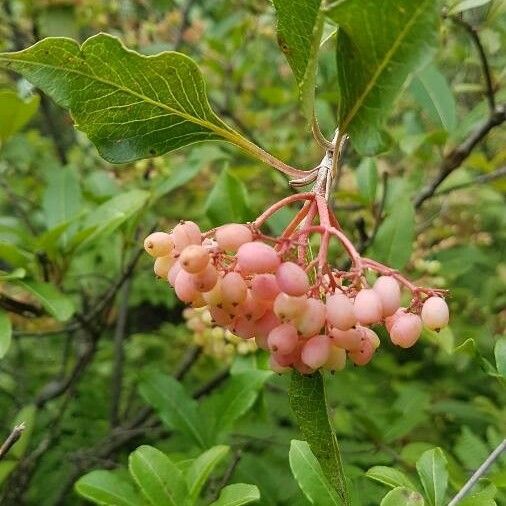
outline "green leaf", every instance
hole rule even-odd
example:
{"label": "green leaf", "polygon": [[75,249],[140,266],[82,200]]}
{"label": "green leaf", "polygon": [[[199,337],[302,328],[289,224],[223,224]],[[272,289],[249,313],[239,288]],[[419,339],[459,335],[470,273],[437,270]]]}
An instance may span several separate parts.
{"label": "green leaf", "polygon": [[339,25],[337,40],[337,64],[340,99],[339,103],[338,122],[341,129],[349,134],[353,145],[362,154],[373,154],[384,148],[385,138],[380,130],[405,80],[431,53],[437,42],[438,0],[423,0],[416,2],[409,0],[347,0],[333,3],[327,10],[328,16]]}
{"label": "green leaf", "polygon": [[205,211],[211,222],[215,226],[221,225],[227,223],[243,223],[247,221],[251,218],[251,213],[249,209],[247,192],[244,183],[226,168],[224,168],[219,177],[207,200],[205,207]]}
{"label": "green leaf", "polygon": [[341,500],[334,489],[327,480],[318,461],[312,452],[309,444],[305,441],[292,440],[290,445],[289,458],[290,466],[293,474],[302,490],[311,503],[323,506],[332,505],[338,506],[344,504]]}
{"label": "green leaf", "polygon": [[62,293],[53,285],[49,283],[40,282],[28,280],[26,281],[17,280],[16,283],[17,284],[33,294],[41,303],[45,310],[53,316],[59,321],[66,321],[75,313],[75,307],[72,299],[68,296]]}
{"label": "green leaf", "polygon": [[207,447],[206,419],[198,415],[197,402],[190,397],[179,382],[173,378],[156,372],[150,372],[145,375],[139,386],[139,390],[144,399],[155,408],[163,422],[171,429],[177,429],[187,435],[199,446],[203,448]]}
{"label": "green leaf", "polygon": [[220,445],[211,448],[194,460],[186,473],[186,482],[188,487],[190,500],[193,504],[197,500],[205,483],[216,466],[223,460],[230,450],[230,446]]}
{"label": "green leaf", "polygon": [[39,96],[35,95],[26,100],[21,99],[14,91],[0,91],[0,144],[23,128],[36,112],[39,104]]}
{"label": "green leaf", "polygon": [[11,322],[7,313],[0,309],[0,360],[4,357],[10,347],[12,334],[12,327]]}
{"label": "green leaf", "polygon": [[342,503],[349,504],[346,482],[338,445],[334,430],[330,423],[328,412],[323,376],[319,373],[304,375],[294,371],[291,377],[289,396],[290,406],[294,414],[302,435],[309,445],[313,454],[317,459],[327,480],[336,491]]}
{"label": "green leaf", "polygon": [[255,502],[260,500],[260,490],[254,485],[240,483],[229,485],[223,488],[218,499],[209,506],[239,506]]}
{"label": "green leaf", "polygon": [[32,261],[35,255],[11,243],[0,240],[0,259],[5,260],[10,266],[20,268],[26,268],[28,263]]}
{"label": "green leaf", "polygon": [[497,493],[497,489],[494,484],[489,484],[489,485],[480,490],[473,490],[458,503],[459,506],[496,506],[497,504],[494,499]]}
{"label": "green leaf", "polygon": [[443,506],[445,500],[445,496],[448,483],[448,473],[446,460],[443,451],[439,448],[434,448],[423,453],[417,462],[416,467],[423,487],[427,498],[431,506]]}
{"label": "green leaf", "polygon": [[25,453],[31,438],[34,429],[36,414],[36,407],[33,405],[27,405],[19,411],[14,421],[13,426],[24,424],[25,428],[21,435],[20,439],[16,443],[9,452],[9,456],[19,459],[21,459]]}
{"label": "green leaf", "polygon": [[5,272],[0,270],[0,281],[7,281],[12,280],[23,279],[26,275],[26,270],[22,268],[18,268],[8,273],[3,273]]}
{"label": "green leaf", "polygon": [[112,506],[139,506],[143,504],[143,500],[135,490],[131,482],[111,471],[101,470],[95,470],[85,475],[78,480],[75,485],[76,491],[82,496],[89,500],[101,505]]}
{"label": "green leaf", "polygon": [[461,432],[457,438],[454,449],[454,452],[465,467],[472,469],[478,468],[489,455],[490,451],[487,445],[472,431],[466,426],[461,428]]}
{"label": "green leaf", "polygon": [[410,85],[410,89],[414,97],[434,121],[439,121],[444,128],[450,132],[454,130],[457,124],[456,105],[454,96],[450,87],[444,75],[436,68],[434,64],[431,64],[418,71]]}
{"label": "green leaf", "polygon": [[245,414],[253,405],[258,396],[259,392],[267,379],[273,374],[269,371],[253,370],[234,375],[229,378],[224,387],[218,392],[209,397],[200,407],[201,417],[203,419],[207,418],[210,432],[214,438],[230,429],[233,425],[235,421]]}
{"label": "green leaf", "polygon": [[389,214],[379,227],[377,234],[371,249],[371,255],[377,260],[396,269],[402,269],[410,259],[415,230],[415,215],[413,206],[411,202],[408,198],[403,198],[392,206]]}
{"label": "green leaf", "polygon": [[291,67],[298,85],[303,113],[308,120],[312,121],[314,102],[314,95],[319,48],[323,30],[323,18],[321,10],[322,0],[272,0],[276,9],[278,22],[277,27],[278,42]]}
{"label": "green leaf", "polygon": [[143,494],[153,506],[165,505],[178,506],[182,506],[186,501],[188,494],[185,481],[181,472],[173,462],[165,454],[153,447],[144,445],[136,449],[129,457],[129,470]]}
{"label": "green leaf", "polygon": [[90,38],[81,45],[68,38],[47,38],[23,51],[11,53],[0,53],[0,65],[21,74],[49,95],[61,106],[70,110],[78,128],[85,132],[104,158],[113,163],[124,163],[143,158],[157,156],[196,142],[221,139],[236,144],[253,156],[266,159],[265,153],[220,120],[212,110],[209,104],[202,74],[193,60],[178,52],[165,52],[155,56],[144,56],[128,49],[116,38],[107,34],[99,34]]}
{"label": "green leaf", "polygon": [[47,179],[47,185],[43,197],[43,207],[47,229],[51,229],[64,222],[68,222],[78,213],[81,206],[81,191],[79,181],[75,171],[70,167],[57,167],[49,172]]}
{"label": "green leaf", "polygon": [[494,350],[496,365],[497,370],[500,375],[506,378],[506,338],[504,337],[497,340]]}
{"label": "green leaf", "polygon": [[358,166],[356,175],[359,192],[368,204],[373,204],[376,199],[378,177],[378,173],[376,163],[373,158],[364,158]]}
{"label": "green leaf", "polygon": [[464,11],[482,6],[488,4],[492,0],[458,0],[453,2],[448,11],[448,14],[452,15],[457,14]]}
{"label": "green leaf", "polygon": [[381,501],[380,506],[424,506],[424,500],[422,496],[417,492],[404,487],[398,487],[389,492]]}
{"label": "green leaf", "polygon": [[383,466],[375,466],[367,471],[366,476],[374,480],[384,484],[391,488],[402,487],[410,489],[416,489],[416,487],[410,479],[402,472],[394,468]]}

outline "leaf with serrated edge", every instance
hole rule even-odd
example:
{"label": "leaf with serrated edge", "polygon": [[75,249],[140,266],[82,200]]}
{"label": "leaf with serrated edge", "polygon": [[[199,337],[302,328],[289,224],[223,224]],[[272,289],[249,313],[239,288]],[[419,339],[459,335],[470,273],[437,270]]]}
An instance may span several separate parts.
{"label": "leaf with serrated edge", "polygon": [[321,10],[322,0],[272,0],[276,9],[278,22],[277,26],[278,42],[287,59],[297,81],[303,112],[306,118],[311,120],[313,114],[314,94],[316,78],[316,72],[318,53],[323,30],[323,18]]}
{"label": "leaf with serrated edge", "polygon": [[431,53],[437,42],[436,31],[438,16],[438,0],[424,0],[417,2],[410,0],[347,0],[335,2],[327,10],[328,16],[339,25],[337,41],[337,57],[338,79],[340,97],[338,117],[338,122],[341,129],[349,134],[354,147],[363,154],[373,154],[384,148],[386,138],[381,132],[381,127],[391,108],[393,102],[410,72],[414,71]]}
{"label": "leaf with serrated edge", "polygon": [[448,482],[448,473],[446,460],[443,451],[439,448],[434,448],[423,453],[416,463],[416,467],[426,496],[431,506],[443,506]]}
{"label": "leaf with serrated edge", "polygon": [[58,37],[44,39],[26,50],[10,53],[0,53],[0,66],[18,72],[53,98],[58,104],[69,109],[79,128],[86,133],[104,158],[113,163],[122,163],[163,154],[195,142],[221,139],[235,144],[251,155],[267,163],[290,168],[242,136],[222,121],[210,107],[202,74],[192,59],[178,52],[165,52],[152,56],[145,56],[128,49],[116,38],[107,34],[97,34],[80,45],[71,39]]}

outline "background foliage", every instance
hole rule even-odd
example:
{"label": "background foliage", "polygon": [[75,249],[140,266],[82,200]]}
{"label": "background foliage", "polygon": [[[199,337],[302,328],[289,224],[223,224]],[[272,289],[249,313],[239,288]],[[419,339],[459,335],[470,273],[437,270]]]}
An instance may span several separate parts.
{"label": "background foliage", "polygon": [[[105,163],[84,134],[73,129],[70,116],[21,78],[7,71],[0,74],[0,434],[7,436],[17,421],[24,421],[27,429],[0,465],[0,504],[75,505],[84,498],[115,491],[116,498],[102,496],[102,502],[120,504],[182,504],[182,496],[203,503],[230,504],[230,497],[268,505],[337,504],[333,492],[317,482],[319,472],[297,430],[287,399],[288,380],[265,371],[265,357],[186,313],[163,283],[154,281],[150,261],[138,251],[142,239],[153,227],[170,228],[181,218],[196,220],[204,229],[229,221],[247,221],[287,192],[286,179],[225,143],[197,144],[164,157],[118,165]],[[435,51],[426,53],[419,71],[409,76],[399,99],[385,110],[353,114],[353,96],[338,94],[346,68],[335,68],[336,43],[344,53],[359,49],[370,56],[352,91],[359,94],[361,77],[373,71],[381,48],[360,40],[359,19],[337,5],[328,14],[345,28],[324,43],[319,59],[315,105],[322,130],[331,137],[337,115],[353,129],[362,122],[386,127],[379,133],[357,135],[346,155],[342,178],[333,198],[337,212],[360,250],[409,273],[420,284],[451,289],[451,327],[438,334],[426,333],[415,348],[400,352],[385,343],[376,360],[365,369],[350,368],[327,380],[332,415],[356,505],[385,504],[423,504],[420,493],[430,505],[445,504],[504,436],[506,353],[503,334],[506,320],[505,133],[496,110],[504,103],[506,9],[501,1],[449,1],[438,31],[425,36]],[[46,36],[69,36],[81,41],[101,31],[120,37],[126,45],[148,55],[175,48],[195,58],[206,80],[211,106],[228,124],[281,159],[307,169],[322,157],[304,118],[313,100],[307,84],[314,71],[315,49],[287,62],[277,45],[275,8],[262,0],[197,2],[188,1],[10,0],[0,9],[0,51],[19,50]],[[485,505],[506,502],[504,457],[462,504]],[[173,503],[151,481],[144,463],[154,461],[172,477]],[[316,15],[320,2],[307,2],[307,30],[321,29],[325,38],[334,30]],[[277,0],[281,43],[293,31],[284,1]],[[472,36],[478,32],[492,75],[489,88]],[[400,67],[396,76],[384,76],[383,88],[404,77]],[[386,144],[390,150],[374,158],[364,156]],[[271,227],[281,228],[291,216],[280,215]],[[435,467],[437,481],[428,476]],[[139,489],[149,492],[142,500]]]}

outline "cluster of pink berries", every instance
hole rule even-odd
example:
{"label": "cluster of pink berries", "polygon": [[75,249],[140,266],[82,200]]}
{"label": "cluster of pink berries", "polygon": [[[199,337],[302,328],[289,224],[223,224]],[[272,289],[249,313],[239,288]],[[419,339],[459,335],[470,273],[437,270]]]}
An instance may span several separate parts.
{"label": "cluster of pink berries", "polygon": [[[144,244],[146,251],[155,258],[154,270],[157,276],[168,280],[180,300],[196,308],[207,306],[214,323],[245,339],[254,339],[259,347],[270,351],[270,363],[273,371],[282,372],[294,368],[305,375],[322,368],[334,371],[344,368],[347,356],[355,365],[365,365],[370,361],[380,343],[379,336],[368,326],[383,323],[395,345],[405,348],[413,346],[421,334],[424,325],[431,329],[439,329],[448,324],[449,308],[438,290],[416,288],[397,273],[371,260],[360,258],[360,270],[341,271],[328,265],[325,260],[307,262],[307,237],[314,231],[323,234],[320,246],[326,257],[329,235],[335,231],[339,238],[343,234],[332,225],[314,226],[307,222],[308,206],[304,214],[306,221],[298,231],[292,224],[279,238],[269,237],[262,233],[259,226],[267,216],[252,224],[228,224],[202,235],[197,224],[189,221],[179,223],[170,233],[156,232],[147,237]],[[409,309],[401,307],[401,289],[399,281],[415,294]],[[380,274],[370,288],[361,272],[362,268],[372,269]],[[359,257],[354,249],[350,255],[358,262]],[[353,247],[344,241],[348,250]]]}

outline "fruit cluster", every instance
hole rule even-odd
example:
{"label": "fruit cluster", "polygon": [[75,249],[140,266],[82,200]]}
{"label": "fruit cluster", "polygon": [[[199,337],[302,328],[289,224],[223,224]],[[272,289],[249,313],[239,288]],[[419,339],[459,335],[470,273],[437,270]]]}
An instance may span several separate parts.
{"label": "fruit cluster", "polygon": [[[421,334],[424,325],[431,329],[439,329],[448,324],[449,313],[442,291],[417,287],[397,272],[373,260],[361,257],[345,235],[323,197],[314,193],[294,195],[277,203],[262,214],[255,222],[247,224],[228,224],[203,234],[196,223],[189,221],[179,223],[170,233],[154,232],[146,238],[144,245],[147,252],[155,258],[154,270],[157,276],[168,280],[180,300],[197,308],[207,307],[214,323],[244,339],[254,339],[259,347],[270,351],[270,364],[274,371],[283,372],[293,368],[306,375],[320,368],[336,371],[344,368],[347,356],[355,365],[365,365],[370,361],[380,343],[379,336],[368,326],[383,323],[393,344],[406,348],[413,346]],[[261,229],[267,219],[282,207],[299,200],[305,201],[303,207],[279,237],[267,236]],[[340,270],[327,262],[329,240],[336,238],[351,258],[350,270]],[[316,234],[320,237],[317,257],[309,261],[309,239]],[[409,307],[401,307],[401,285],[413,294]],[[366,270],[374,271],[378,276],[370,287],[364,274]]]}

